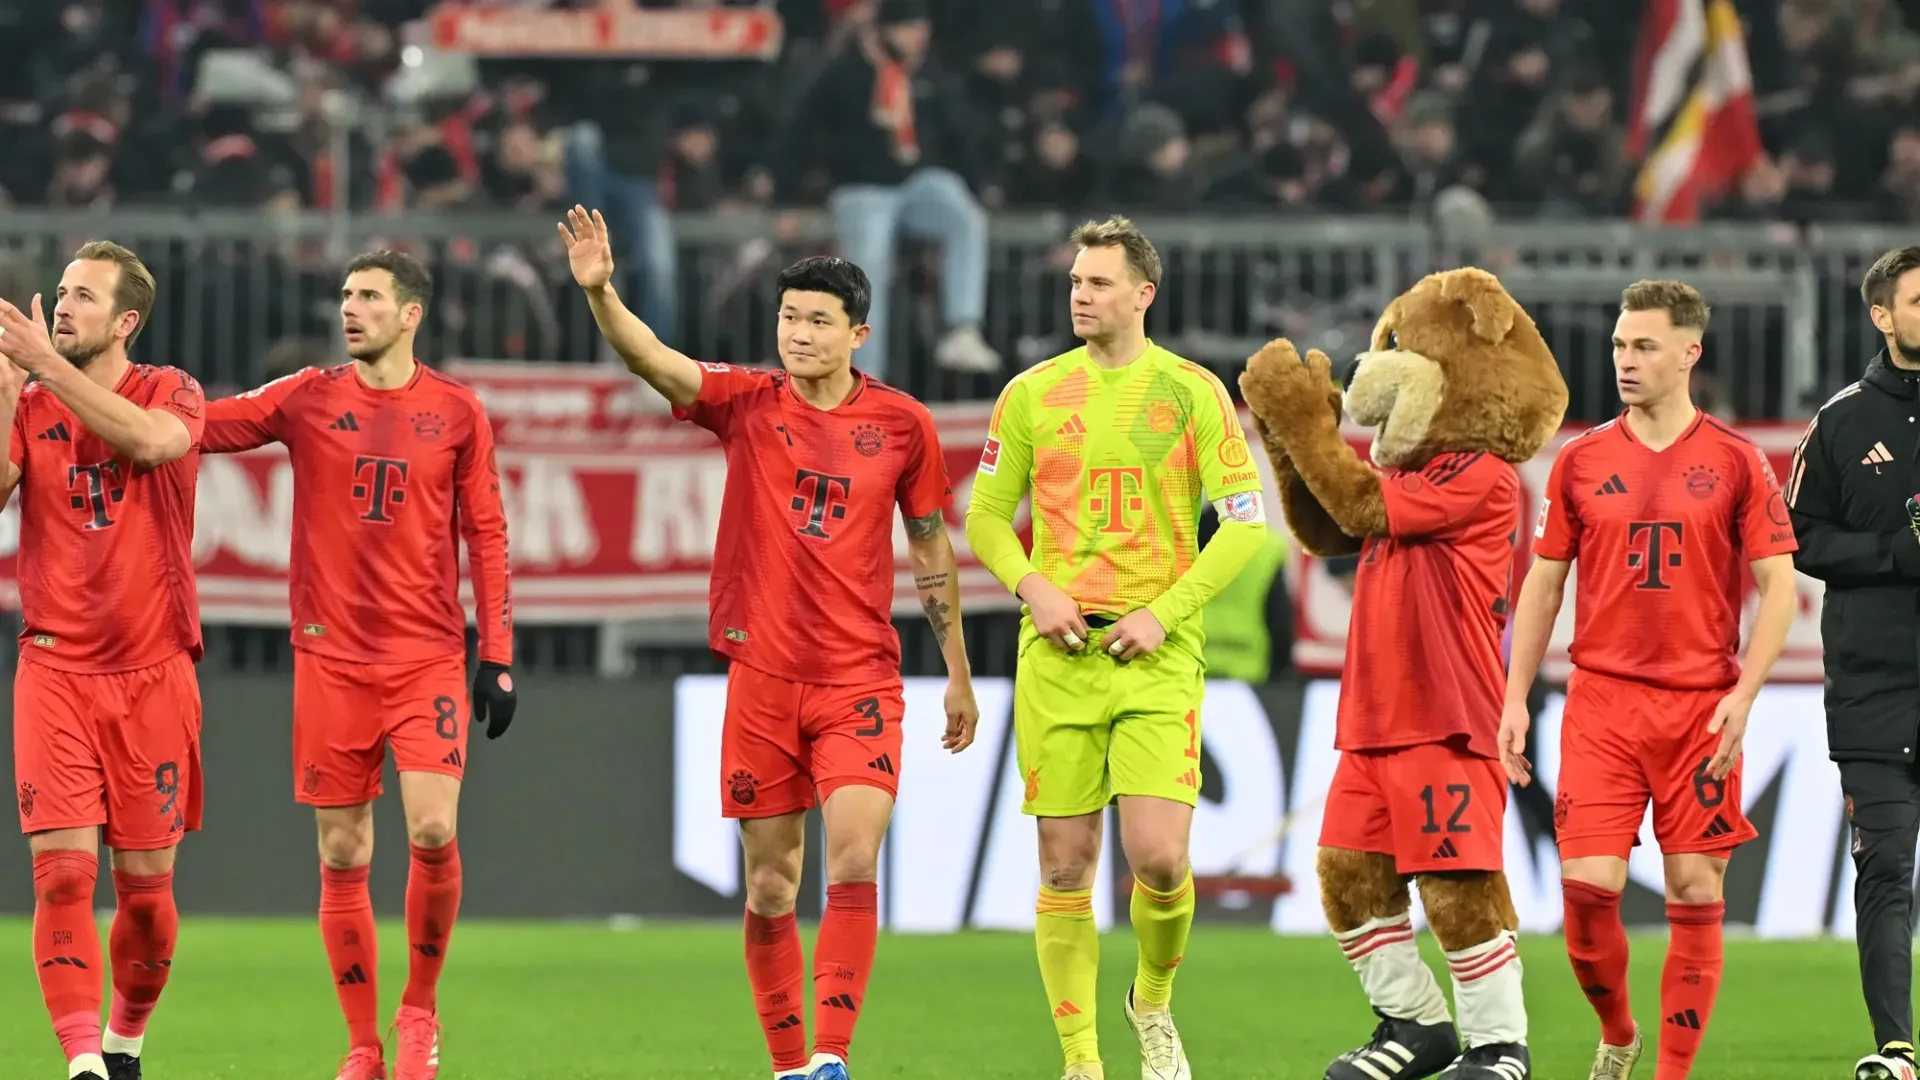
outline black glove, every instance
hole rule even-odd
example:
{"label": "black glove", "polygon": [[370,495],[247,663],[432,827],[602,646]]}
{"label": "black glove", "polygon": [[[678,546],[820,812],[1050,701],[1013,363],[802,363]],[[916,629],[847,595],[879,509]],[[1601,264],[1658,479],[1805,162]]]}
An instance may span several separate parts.
{"label": "black glove", "polygon": [[1920,495],[1915,495],[1907,501],[1906,507],[1910,525],[1916,536],[1920,536]]}
{"label": "black glove", "polygon": [[517,698],[509,666],[482,661],[473,682],[471,698],[473,723],[488,723],[487,735],[488,739],[497,739],[504,734],[512,722],[517,706]]}

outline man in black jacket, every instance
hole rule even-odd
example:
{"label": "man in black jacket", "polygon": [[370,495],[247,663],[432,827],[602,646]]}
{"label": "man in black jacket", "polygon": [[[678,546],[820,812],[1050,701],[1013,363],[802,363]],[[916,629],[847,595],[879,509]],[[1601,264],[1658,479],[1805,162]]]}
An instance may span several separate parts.
{"label": "man in black jacket", "polygon": [[1857,873],[1854,901],[1862,988],[1879,1050],[1857,1063],[1856,1080],[1916,1080],[1911,999],[1915,854],[1920,835],[1920,777],[1914,748],[1920,745],[1920,276],[1920,245],[1882,255],[1864,277],[1861,294],[1886,345],[1858,382],[1840,391],[1819,410],[1796,450],[1786,490],[1791,520],[1801,546],[1794,560],[1798,571],[1826,582],[1822,629],[1825,663],[1825,699],[1830,757],[1839,764]]}

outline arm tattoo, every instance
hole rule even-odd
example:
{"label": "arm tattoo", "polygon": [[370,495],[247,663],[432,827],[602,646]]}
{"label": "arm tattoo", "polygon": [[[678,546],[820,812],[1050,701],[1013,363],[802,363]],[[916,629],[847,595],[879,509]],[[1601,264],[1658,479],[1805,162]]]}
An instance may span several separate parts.
{"label": "arm tattoo", "polygon": [[911,540],[927,540],[940,534],[945,530],[944,513],[940,509],[918,518],[907,519],[906,530]]}
{"label": "arm tattoo", "polygon": [[923,607],[935,634],[938,644],[944,648],[949,635],[950,622],[947,616],[951,609],[949,605],[934,595],[928,595],[923,598]]}
{"label": "arm tattoo", "polygon": [[943,588],[949,579],[949,574],[944,572],[915,576],[915,588],[920,591],[930,591]]}

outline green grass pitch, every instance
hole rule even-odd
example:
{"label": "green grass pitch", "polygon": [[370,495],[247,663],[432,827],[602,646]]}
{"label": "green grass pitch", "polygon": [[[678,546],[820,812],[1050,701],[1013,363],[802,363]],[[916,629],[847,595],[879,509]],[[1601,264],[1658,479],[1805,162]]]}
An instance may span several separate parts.
{"label": "green grass pitch", "polygon": [[[441,996],[445,1080],[672,1080],[683,1077],[768,1078],[770,1074],[750,1007],[736,926],[648,923],[626,931],[598,925],[463,923],[455,935]],[[194,919],[187,913],[170,986],[148,1033],[146,1080],[330,1080],[345,1037],[316,931],[310,922]],[[1060,1064],[1028,936],[980,933],[938,937],[884,936],[853,1058],[856,1078],[1055,1080]],[[1198,1080],[1319,1080],[1330,1057],[1363,1039],[1372,1026],[1354,977],[1332,941],[1200,925],[1179,973],[1174,1007]],[[1846,1077],[1869,1039],[1849,942],[1764,942],[1729,940],[1726,979],[1694,1076],[1716,1080],[1813,1080]],[[1570,975],[1558,937],[1523,941],[1537,1079],[1585,1077],[1598,1028]],[[66,1075],[32,976],[27,923],[7,919],[0,931],[0,1078],[58,1080]],[[1130,936],[1115,933],[1105,940],[1099,1024],[1110,1078],[1128,1080],[1139,1074],[1119,1005],[1135,962]],[[1632,991],[1642,1026],[1655,1031],[1664,936],[1636,937]],[[404,979],[405,951],[396,924],[382,930],[382,1015],[389,1019]],[[1651,1080],[1652,1045],[1638,1072]]]}

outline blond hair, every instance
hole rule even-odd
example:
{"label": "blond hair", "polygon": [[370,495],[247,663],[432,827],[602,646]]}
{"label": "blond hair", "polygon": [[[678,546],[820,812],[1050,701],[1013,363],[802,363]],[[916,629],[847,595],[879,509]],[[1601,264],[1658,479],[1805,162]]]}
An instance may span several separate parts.
{"label": "blond hair", "polygon": [[1069,242],[1083,249],[1120,247],[1124,252],[1129,268],[1137,278],[1158,287],[1162,276],[1162,265],[1160,257],[1152,244],[1129,218],[1116,215],[1101,221],[1087,221],[1072,231]]}
{"label": "blond hair", "polygon": [[1638,281],[1627,287],[1621,295],[1621,312],[1665,311],[1674,327],[1693,330],[1703,334],[1707,330],[1711,314],[1709,306],[1700,292],[1684,282],[1670,279],[1652,279]]}
{"label": "blond hair", "polygon": [[130,346],[147,324],[154,304],[157,290],[155,278],[139,257],[126,247],[110,241],[90,241],[79,248],[72,257],[77,261],[110,262],[119,268],[119,274],[113,299],[115,316],[131,311],[137,314],[138,320],[126,343]]}

